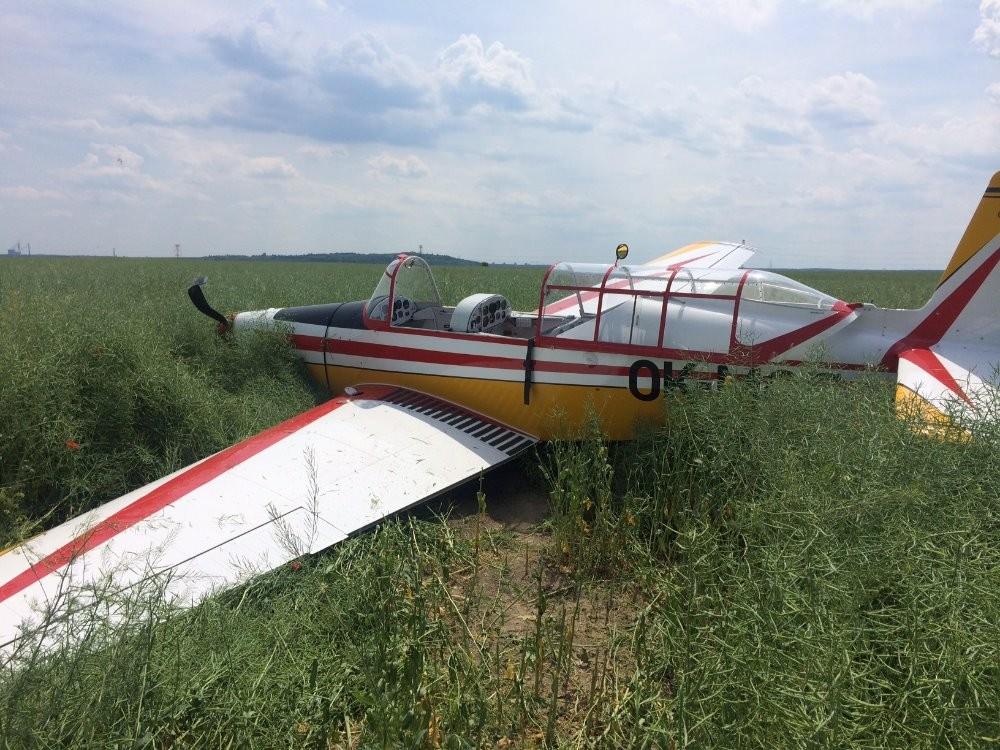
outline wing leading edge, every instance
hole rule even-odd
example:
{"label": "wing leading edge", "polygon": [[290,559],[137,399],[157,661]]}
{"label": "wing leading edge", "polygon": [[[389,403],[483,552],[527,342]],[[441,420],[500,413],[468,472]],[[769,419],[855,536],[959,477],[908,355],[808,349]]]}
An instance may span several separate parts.
{"label": "wing leading edge", "polygon": [[322,550],[394,513],[416,505],[506,461],[537,442],[535,438],[441,400],[413,391],[387,386],[359,386],[356,395],[335,398],[225,450],[52,529],[0,554],[0,649],[8,648],[26,633],[59,621],[62,611],[94,603],[98,591],[118,595],[146,582],[159,580],[169,601],[187,607],[209,594],[229,588],[305,554]]}

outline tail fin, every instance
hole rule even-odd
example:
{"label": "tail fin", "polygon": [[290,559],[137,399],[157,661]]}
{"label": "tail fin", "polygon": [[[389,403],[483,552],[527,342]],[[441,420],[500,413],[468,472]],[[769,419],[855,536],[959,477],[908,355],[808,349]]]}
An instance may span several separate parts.
{"label": "tail fin", "polygon": [[1000,274],[1000,175],[999,171],[991,180],[930,301],[921,309],[916,327],[892,347],[886,358],[898,358],[897,383],[897,405],[912,413],[916,403],[921,416],[934,415],[946,422],[968,424],[996,421],[1000,416]]}
{"label": "tail fin", "polygon": [[990,248],[994,248],[996,238],[1000,235],[1000,172],[996,172],[987,187],[983,197],[939,282],[939,289],[968,263],[981,253],[989,255]]}

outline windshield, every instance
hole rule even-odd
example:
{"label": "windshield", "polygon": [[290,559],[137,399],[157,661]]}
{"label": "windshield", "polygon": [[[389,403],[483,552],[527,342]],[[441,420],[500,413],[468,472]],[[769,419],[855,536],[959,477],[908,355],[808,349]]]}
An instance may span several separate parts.
{"label": "windshield", "polygon": [[[409,321],[418,310],[430,307],[440,307],[441,301],[438,289],[429,266],[423,259],[416,256],[400,256],[388,265],[367,305],[367,314],[369,319],[385,322],[389,318],[390,325],[402,325]],[[390,307],[392,312],[389,317]]]}

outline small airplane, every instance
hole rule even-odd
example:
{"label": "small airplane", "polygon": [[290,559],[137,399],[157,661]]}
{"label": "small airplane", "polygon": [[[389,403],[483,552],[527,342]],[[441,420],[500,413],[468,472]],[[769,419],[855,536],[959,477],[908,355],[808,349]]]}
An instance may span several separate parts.
{"label": "small airplane", "polygon": [[474,293],[452,306],[443,304],[430,268],[422,257],[401,255],[388,265],[368,300],[242,312],[227,318],[208,305],[199,278],[187,291],[197,308],[217,320],[225,335],[256,327],[284,330],[311,373],[334,397],[307,412],[0,553],[0,649],[13,650],[39,632],[66,632],[70,614],[154,580],[173,604],[183,607],[307,554],[317,552],[510,460],[540,441],[570,435],[594,414],[609,439],[628,440],[639,422],[663,420],[665,393],[689,387],[716,387],[732,378],[771,377],[806,365],[849,380],[869,371],[896,380],[896,404],[937,427],[997,419],[1000,338],[1000,179],[995,174],[930,300],[920,310],[896,310],[842,301],[776,273],[743,268],[755,251],[744,243],[699,242],[640,265],[623,264],[629,248],[620,244],[613,264],[563,262],[551,266],[542,279],[537,310],[517,313],[501,294]]}

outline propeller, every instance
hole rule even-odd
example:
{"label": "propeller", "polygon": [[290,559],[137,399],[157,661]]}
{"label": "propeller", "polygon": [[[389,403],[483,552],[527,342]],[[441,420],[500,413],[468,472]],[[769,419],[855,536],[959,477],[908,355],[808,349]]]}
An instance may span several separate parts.
{"label": "propeller", "polygon": [[232,321],[213,308],[208,302],[202,289],[203,285],[207,284],[208,280],[207,276],[200,276],[195,279],[187,290],[188,295],[195,307],[205,315],[219,322],[219,332],[223,334],[227,333],[232,327]]}

